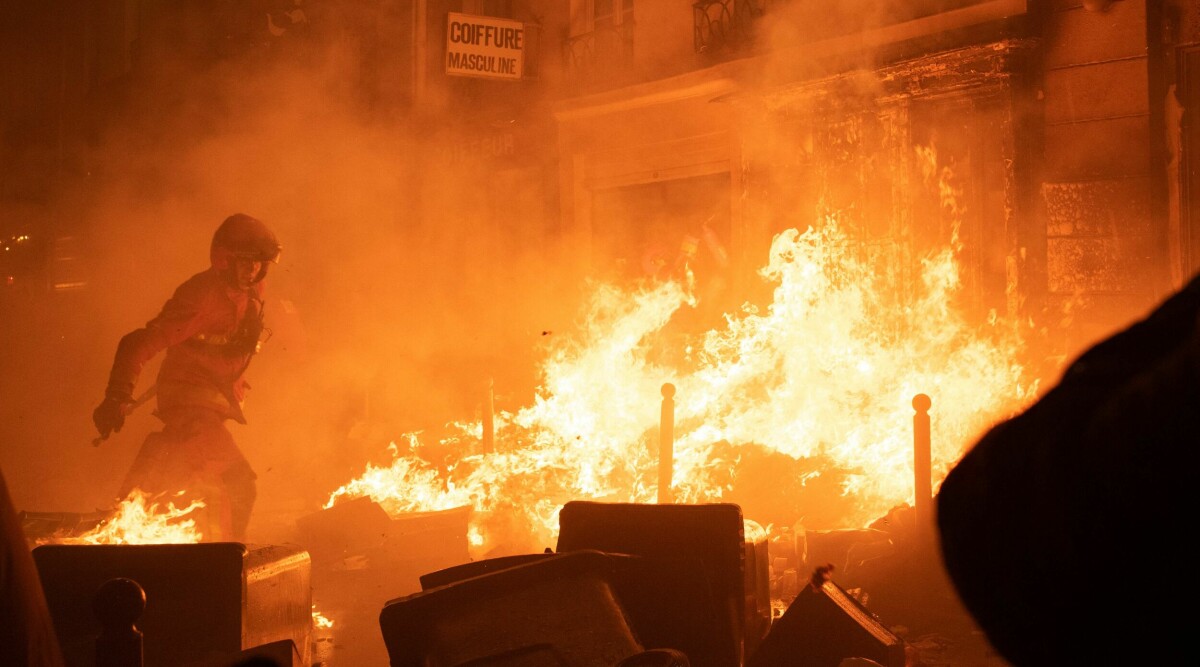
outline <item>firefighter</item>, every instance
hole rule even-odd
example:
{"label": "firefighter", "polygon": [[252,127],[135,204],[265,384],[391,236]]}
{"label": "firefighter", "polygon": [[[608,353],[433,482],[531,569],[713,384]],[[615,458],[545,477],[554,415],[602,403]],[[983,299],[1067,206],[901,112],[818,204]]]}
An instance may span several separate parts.
{"label": "firefighter", "polygon": [[204,505],[199,522],[204,541],[244,541],[256,493],[256,476],[224,424],[228,419],[244,424],[243,401],[248,386],[243,376],[264,338],[263,283],[270,265],[278,262],[281,247],[274,234],[262,221],[241,213],[226,218],[213,235],[210,250],[211,267],[182,283],[154,319],[120,339],[103,401],[93,412],[93,420],[102,440],[121,430],[127,415],[135,405],[133,393],[144,365],[165,350],[165,356],[153,388],[162,429],[147,435],[121,487],[121,499],[136,490],[177,503],[201,501]]}

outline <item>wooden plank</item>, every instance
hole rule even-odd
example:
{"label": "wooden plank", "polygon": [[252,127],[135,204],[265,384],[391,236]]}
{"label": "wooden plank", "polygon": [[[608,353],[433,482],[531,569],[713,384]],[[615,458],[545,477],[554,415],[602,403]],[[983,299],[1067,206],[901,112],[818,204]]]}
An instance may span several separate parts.
{"label": "wooden plank", "polygon": [[1149,113],[1148,63],[1146,58],[1133,59],[1057,70],[1046,71],[1044,83],[1045,97],[1044,109],[1046,122],[1051,124],[1065,122],[1108,118]]}
{"label": "wooden plank", "polygon": [[1145,0],[1126,0],[1112,4],[1105,12],[1091,12],[1081,8],[1049,14],[1045,43],[1046,47],[1044,64],[1049,70],[1057,67],[1143,56],[1147,53]]}
{"label": "wooden plank", "polygon": [[1132,117],[1047,126],[1045,130],[1045,158],[1046,180],[1051,182],[1070,181],[1146,175],[1151,167],[1149,116]]}

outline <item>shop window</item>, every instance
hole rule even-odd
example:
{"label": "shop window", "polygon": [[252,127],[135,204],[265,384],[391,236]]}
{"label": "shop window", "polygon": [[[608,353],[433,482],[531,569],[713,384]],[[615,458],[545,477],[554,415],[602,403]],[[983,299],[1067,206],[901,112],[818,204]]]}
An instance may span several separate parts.
{"label": "shop window", "polygon": [[592,29],[604,28],[625,23],[631,23],[633,19],[634,0],[592,0]]}

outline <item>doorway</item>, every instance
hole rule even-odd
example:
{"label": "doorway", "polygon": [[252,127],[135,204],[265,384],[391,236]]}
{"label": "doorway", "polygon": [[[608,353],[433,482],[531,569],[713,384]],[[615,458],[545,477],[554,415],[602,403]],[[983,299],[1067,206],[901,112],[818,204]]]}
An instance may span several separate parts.
{"label": "doorway", "polygon": [[731,303],[731,178],[728,172],[716,174],[660,181],[604,189],[593,192],[592,231],[593,266],[604,279],[627,286],[664,280],[685,280],[688,270],[694,275],[697,307],[679,312],[672,323],[693,334],[720,325],[722,315]]}

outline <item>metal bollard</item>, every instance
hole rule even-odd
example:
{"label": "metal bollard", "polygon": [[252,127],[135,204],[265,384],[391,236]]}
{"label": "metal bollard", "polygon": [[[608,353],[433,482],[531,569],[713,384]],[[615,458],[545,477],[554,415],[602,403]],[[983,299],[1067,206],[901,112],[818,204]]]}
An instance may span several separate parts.
{"label": "metal bollard", "polygon": [[661,388],[662,402],[660,424],[660,436],[658,482],[658,504],[668,504],[673,502],[672,480],[673,472],[673,465],[674,397],[676,389],[672,383],[664,383]]}
{"label": "metal bollard", "polygon": [[495,451],[494,434],[495,430],[494,421],[494,378],[488,378],[487,389],[484,403],[482,411],[482,448],[484,453],[491,453]]}
{"label": "metal bollard", "polygon": [[93,596],[93,611],[102,626],[101,633],[95,643],[95,667],[143,667],[143,634],[135,625],[145,609],[146,599],[144,590],[136,581],[126,578],[113,578],[101,585]]}
{"label": "metal bollard", "polygon": [[922,539],[928,536],[933,525],[932,506],[932,492],[931,433],[930,418],[928,412],[932,404],[930,396],[923,394],[916,394],[912,400],[912,406],[916,411],[913,418],[914,446],[914,506],[917,518],[919,534]]}

